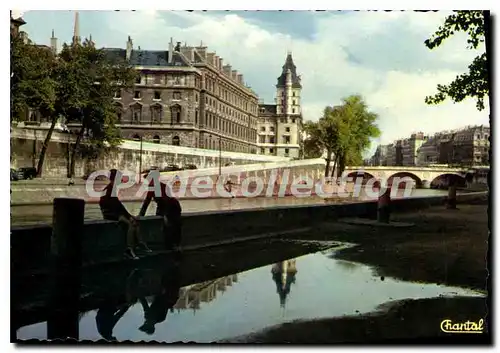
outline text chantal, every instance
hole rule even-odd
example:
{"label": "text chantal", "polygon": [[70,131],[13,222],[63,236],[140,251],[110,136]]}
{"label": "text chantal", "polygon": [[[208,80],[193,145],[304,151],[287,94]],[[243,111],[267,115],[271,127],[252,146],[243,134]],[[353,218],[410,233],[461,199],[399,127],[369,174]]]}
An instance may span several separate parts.
{"label": "text chantal", "polygon": [[446,319],[441,322],[441,331],[449,333],[481,333],[483,330],[483,324],[484,322],[482,318],[478,322],[470,321],[459,323],[453,323],[451,319]]}

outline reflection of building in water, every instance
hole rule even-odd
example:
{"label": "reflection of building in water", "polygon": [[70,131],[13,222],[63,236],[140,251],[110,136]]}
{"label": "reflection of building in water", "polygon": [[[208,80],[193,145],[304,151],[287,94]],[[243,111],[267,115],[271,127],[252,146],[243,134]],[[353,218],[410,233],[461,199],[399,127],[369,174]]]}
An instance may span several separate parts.
{"label": "reflection of building in water", "polygon": [[224,292],[226,288],[232,286],[233,283],[237,282],[237,275],[235,274],[214,280],[200,283],[190,286],[181,288],[179,294],[179,299],[172,309],[176,309],[179,311],[182,309],[193,309],[194,312],[199,309],[201,302],[207,303],[213,301],[216,297],[218,291]]}
{"label": "reflection of building in water", "polygon": [[288,260],[274,264],[272,268],[272,277],[277,287],[277,292],[279,295],[280,300],[280,304],[283,308],[285,306],[286,300],[291,288],[291,284],[295,283],[297,270],[296,267],[296,259]]}

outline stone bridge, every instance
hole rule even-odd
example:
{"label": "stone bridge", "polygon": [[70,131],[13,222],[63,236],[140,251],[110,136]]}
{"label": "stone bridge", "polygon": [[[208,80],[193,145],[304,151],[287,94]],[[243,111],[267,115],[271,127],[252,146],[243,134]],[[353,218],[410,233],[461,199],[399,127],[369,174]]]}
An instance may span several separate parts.
{"label": "stone bridge", "polygon": [[349,167],[346,167],[345,171],[349,172],[348,176],[361,175],[378,179],[390,180],[395,177],[409,177],[416,181],[417,185],[429,185],[438,178],[461,180],[465,181],[468,174],[474,173],[474,171],[466,167],[461,167],[457,168],[440,166],[441,167],[423,167],[401,166],[353,166]]}

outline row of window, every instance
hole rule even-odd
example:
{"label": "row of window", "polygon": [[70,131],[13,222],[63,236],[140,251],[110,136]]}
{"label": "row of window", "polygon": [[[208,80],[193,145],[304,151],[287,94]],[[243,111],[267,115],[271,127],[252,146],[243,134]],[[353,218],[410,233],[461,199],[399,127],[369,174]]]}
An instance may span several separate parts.
{"label": "row of window", "polygon": [[[274,126],[269,126],[269,131],[271,132],[275,132],[275,130]],[[266,132],[266,126],[261,126],[260,131],[262,132]],[[285,132],[291,132],[290,127],[285,127]]]}
{"label": "row of window", "polygon": [[[227,106],[223,103],[219,103],[218,107],[220,112],[229,116],[234,117],[241,121],[248,124],[249,118],[250,120],[249,116],[244,113],[242,113],[237,110]],[[205,96],[205,104],[212,108],[217,109],[217,100],[208,96]]]}
{"label": "row of window", "polygon": [[[144,108],[140,104],[136,104],[129,108],[130,114],[130,121],[137,123],[143,121],[143,114]],[[161,122],[163,114],[163,107],[158,105],[154,105],[149,108],[150,112],[151,122]],[[177,105],[170,106],[171,118],[171,122],[180,123],[182,110],[181,106]],[[124,110],[120,104],[116,104],[117,118],[119,123],[122,121]]]}
{"label": "row of window", "polygon": [[255,141],[256,135],[256,131],[247,127],[225,119],[210,112],[206,112],[206,126],[229,134],[239,138],[246,139],[250,139],[251,141]]}
{"label": "row of window", "polygon": [[[180,146],[180,139],[178,136],[174,136],[172,139],[171,144],[174,145]],[[154,135],[151,142],[159,144],[160,142],[160,136],[158,135]],[[136,134],[132,137],[132,138],[137,141],[141,140],[140,139],[140,135]]]}
{"label": "row of window", "polygon": [[[267,136],[259,136],[259,143],[269,143],[274,144],[275,142],[275,138],[274,136],[270,136],[267,140],[266,137]],[[290,136],[284,135],[282,137],[282,143],[284,144],[288,144],[292,141],[291,140]]]}
{"label": "row of window", "polygon": [[[290,149],[286,148],[284,150],[285,157],[287,157],[289,154],[289,150]],[[260,150],[261,154],[266,154],[266,150],[265,148],[261,148]],[[269,148],[268,150],[269,154],[274,154],[274,150],[273,148]]]}
{"label": "row of window", "polygon": [[[246,152],[248,151],[248,145],[240,144],[232,142],[225,141],[221,141],[220,146],[221,150],[225,151]],[[217,139],[213,139],[206,137],[205,139],[204,148],[208,149],[217,150],[219,149],[219,140]],[[197,144],[197,140],[196,138],[196,142]]]}
{"label": "row of window", "polygon": [[[281,91],[281,96],[284,97],[285,95],[285,91]],[[292,93],[293,98],[294,97],[296,97],[296,93],[294,90]]]}
{"label": "row of window", "polygon": [[230,103],[235,106],[239,107],[241,109],[250,113],[256,114],[257,110],[257,103],[252,104],[252,103],[249,104],[248,98],[246,98],[242,95],[231,91],[221,84],[217,85],[216,81],[206,76],[205,79],[205,89],[209,92]]}
{"label": "row of window", "polygon": [[172,85],[176,86],[185,86],[192,82],[189,75],[181,74],[166,74],[163,73],[159,74],[154,74],[140,75],[136,77],[135,84],[150,85],[164,85],[166,81],[168,86]]}
{"label": "row of window", "polygon": [[[139,90],[135,90],[133,94],[133,98],[137,100],[139,100],[143,98],[143,96],[142,91]],[[160,91],[154,91],[153,94],[153,100],[161,101],[162,97],[162,92]],[[174,91],[176,92],[172,92],[172,100],[181,100],[182,96],[182,92]],[[117,99],[121,99],[122,97],[122,91],[118,89],[115,93],[114,98]]]}

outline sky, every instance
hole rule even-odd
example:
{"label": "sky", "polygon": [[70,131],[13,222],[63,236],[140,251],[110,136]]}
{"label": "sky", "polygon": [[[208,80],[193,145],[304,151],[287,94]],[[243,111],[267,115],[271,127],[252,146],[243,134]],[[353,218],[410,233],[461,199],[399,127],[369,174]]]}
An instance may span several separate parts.
{"label": "sky", "polygon": [[[158,50],[167,50],[170,39],[197,46],[201,42],[244,75],[246,81],[265,103],[274,103],[276,78],[280,75],[288,51],[291,51],[298,72],[302,77],[302,104],[304,120],[319,120],[325,106],[340,104],[342,99],[352,94],[362,94],[370,110],[378,114],[378,124],[382,133],[381,137],[373,141],[372,146],[365,156],[371,155],[379,142],[385,144],[419,131],[429,133],[471,125],[488,124],[488,110],[478,112],[472,99],[456,104],[449,102],[434,106],[425,105],[424,97],[435,93],[437,84],[449,83],[458,75],[467,71],[468,65],[478,53],[466,48],[466,36],[459,34],[448,40],[440,47],[431,51],[423,43],[435,32],[449,12],[367,11],[213,11],[201,12],[139,10],[135,11],[80,11],[80,35],[85,38],[91,34],[96,46],[124,48],[129,34],[136,48]],[[27,24],[23,27],[31,39],[40,44],[49,44],[52,29],[60,44],[71,41],[74,22],[74,11],[23,11],[23,17]]]}

